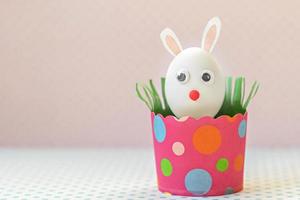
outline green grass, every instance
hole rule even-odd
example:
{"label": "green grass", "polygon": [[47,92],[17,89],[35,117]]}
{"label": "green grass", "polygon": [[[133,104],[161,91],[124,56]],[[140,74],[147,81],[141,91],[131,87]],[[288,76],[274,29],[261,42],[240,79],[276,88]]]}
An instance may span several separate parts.
{"label": "green grass", "polygon": [[[245,114],[247,107],[258,91],[259,85],[257,82],[254,82],[251,87],[251,89],[246,99],[245,98],[245,77],[236,77],[234,87],[232,84],[232,77],[226,77],[226,90],[224,100],[221,108],[215,117],[223,115],[233,116],[238,113]],[[146,105],[150,110],[156,114],[160,113],[165,117],[169,115],[175,116],[168,105],[167,100],[165,94],[165,78],[161,78],[161,91],[162,97],[161,99],[154,85],[152,80],[149,80],[149,85],[137,83],[136,86],[136,91],[137,95]]]}
{"label": "green grass", "polygon": [[256,81],[252,84],[251,89],[246,99],[245,96],[245,78],[243,77],[238,77],[235,79],[235,83],[233,87],[233,82],[232,77],[227,77],[226,80],[226,88],[224,100],[222,106],[219,111],[216,115],[215,117],[217,117],[223,115],[234,116],[234,115],[239,113],[243,114],[245,113],[250,102],[254,97],[259,89],[259,85]]}
{"label": "green grass", "polygon": [[165,94],[165,78],[161,78],[161,87],[162,101],[154,85],[152,80],[149,80],[149,84],[148,85],[142,84],[144,85],[137,83],[136,86],[136,91],[137,95],[146,105],[150,110],[156,114],[160,113],[161,114],[165,117],[169,115],[171,115],[175,116],[171,110],[167,102]]}

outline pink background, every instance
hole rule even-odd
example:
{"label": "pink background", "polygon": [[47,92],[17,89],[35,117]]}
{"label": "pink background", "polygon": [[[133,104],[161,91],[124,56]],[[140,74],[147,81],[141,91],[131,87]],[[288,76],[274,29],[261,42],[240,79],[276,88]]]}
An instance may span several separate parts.
{"label": "pink background", "polygon": [[300,145],[300,99],[300,22],[299,1],[294,0],[288,1],[259,0],[245,1],[201,1],[197,0],[189,1],[160,0],[92,1],[49,1],[10,1],[0,1],[0,146],[89,146],[93,147],[104,146],[146,146],[151,144],[151,134],[150,113],[135,95],[134,85],[136,81],[145,82],[150,78],[157,79],[165,74],[172,57],[163,47],[159,38],[159,33],[167,25],[176,32],[184,47],[199,46],[203,28],[211,17],[218,15],[223,19],[223,29],[214,53],[229,75],[246,75],[248,81],[259,80],[261,84],[259,93],[249,108],[248,145],[287,146]]}

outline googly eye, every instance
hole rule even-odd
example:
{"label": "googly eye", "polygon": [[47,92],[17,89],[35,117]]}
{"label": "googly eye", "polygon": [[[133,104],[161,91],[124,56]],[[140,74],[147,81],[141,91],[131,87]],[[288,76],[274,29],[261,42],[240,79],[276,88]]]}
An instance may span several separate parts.
{"label": "googly eye", "polygon": [[188,82],[189,78],[189,74],[187,70],[183,69],[184,70],[181,70],[177,72],[177,79],[180,83],[184,83]]}
{"label": "googly eye", "polygon": [[208,70],[204,70],[203,72],[202,70],[201,79],[204,83],[209,85],[214,83],[214,78],[215,80],[214,73],[212,71]]}

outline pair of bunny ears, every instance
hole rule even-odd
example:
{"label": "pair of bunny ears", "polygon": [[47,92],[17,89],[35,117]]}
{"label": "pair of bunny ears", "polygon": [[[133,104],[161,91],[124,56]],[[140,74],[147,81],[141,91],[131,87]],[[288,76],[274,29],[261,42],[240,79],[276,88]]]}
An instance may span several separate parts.
{"label": "pair of bunny ears", "polygon": [[[209,53],[211,53],[219,37],[221,29],[221,22],[219,17],[215,17],[211,19],[210,19],[204,30],[203,36],[202,37],[202,41],[201,48],[205,51]],[[166,49],[174,56],[178,54],[183,50],[181,45],[177,37],[174,32],[170,29],[166,28],[161,32],[160,37]]]}

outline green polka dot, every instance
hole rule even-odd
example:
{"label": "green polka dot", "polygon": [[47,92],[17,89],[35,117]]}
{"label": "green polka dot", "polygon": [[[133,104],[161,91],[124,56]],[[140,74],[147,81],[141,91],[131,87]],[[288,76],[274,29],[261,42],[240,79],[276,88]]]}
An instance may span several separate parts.
{"label": "green polka dot", "polygon": [[167,159],[165,158],[161,160],[161,165],[160,163],[161,169],[161,170],[164,176],[169,176],[171,175],[173,170],[172,165],[170,161]]}
{"label": "green polka dot", "polygon": [[217,170],[221,172],[225,172],[228,168],[229,163],[227,159],[226,158],[222,158],[218,160],[216,164],[216,166]]}

